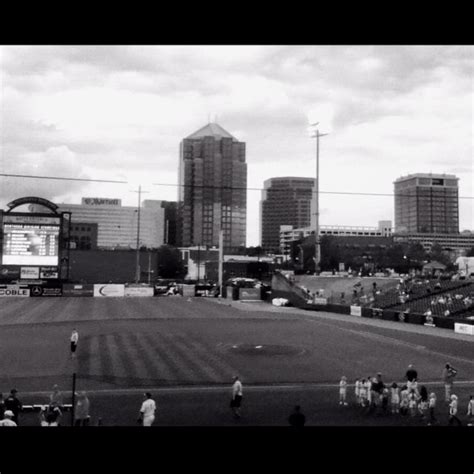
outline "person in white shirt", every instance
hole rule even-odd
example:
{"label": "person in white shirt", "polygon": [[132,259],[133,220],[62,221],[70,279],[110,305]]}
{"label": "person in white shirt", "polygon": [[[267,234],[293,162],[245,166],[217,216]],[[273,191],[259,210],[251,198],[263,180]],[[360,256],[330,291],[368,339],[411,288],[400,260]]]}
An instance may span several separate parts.
{"label": "person in white shirt", "polygon": [[233,380],[234,380],[232,387],[232,397],[230,405],[233,411],[235,418],[240,418],[241,416],[240,410],[243,393],[243,388],[238,376],[235,376]]}
{"label": "person in white shirt", "polygon": [[339,404],[342,405],[346,406],[349,404],[346,402],[347,388],[347,380],[346,376],[342,376],[341,379],[339,386]]}
{"label": "person in white shirt", "polygon": [[361,383],[360,379],[357,379],[355,382],[355,392],[356,404],[359,405],[360,405],[360,393]]}
{"label": "person in white shirt", "polygon": [[458,417],[457,418],[458,404],[458,397],[452,393],[451,397],[451,401],[449,405],[449,423],[451,426],[455,420],[459,426],[462,425],[462,424]]}
{"label": "person in white shirt", "polygon": [[399,389],[397,383],[393,382],[391,386],[391,410],[392,414],[399,413],[400,399]]}
{"label": "person in white shirt", "polygon": [[14,415],[12,411],[10,410],[6,410],[4,414],[4,419],[2,420],[0,420],[0,427],[7,426],[9,426],[16,427],[17,425],[12,419]]}
{"label": "person in white shirt", "polygon": [[433,391],[429,396],[429,400],[428,404],[430,417],[428,425],[430,425],[437,422],[435,415],[436,401],[436,395]]}
{"label": "person in white shirt", "polygon": [[71,335],[70,339],[70,343],[71,357],[74,358],[78,343],[79,336],[78,331],[74,328]]}
{"label": "person in white shirt", "polygon": [[472,424],[474,420],[474,400],[473,395],[470,395],[470,399],[468,403],[468,408],[467,412],[468,420],[468,426],[472,426]]}
{"label": "person in white shirt", "polygon": [[145,400],[142,404],[140,411],[140,415],[138,421],[143,424],[144,428],[146,426],[148,427],[152,425],[155,419],[156,404],[152,397],[151,393],[148,392],[144,394]]}
{"label": "person in white shirt", "polygon": [[367,402],[367,392],[366,383],[365,379],[362,379],[360,383],[359,391],[360,405],[363,407],[365,407]]}

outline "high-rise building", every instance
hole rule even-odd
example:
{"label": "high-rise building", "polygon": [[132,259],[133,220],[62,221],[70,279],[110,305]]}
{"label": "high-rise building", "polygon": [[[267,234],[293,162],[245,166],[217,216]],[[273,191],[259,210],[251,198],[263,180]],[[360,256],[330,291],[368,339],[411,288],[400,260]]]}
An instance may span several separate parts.
{"label": "high-rise building", "polygon": [[395,198],[395,233],[428,233],[451,234],[459,233],[459,222],[458,179],[455,175],[418,173],[399,178],[394,182]]}
{"label": "high-rise building", "polygon": [[315,178],[293,177],[279,177],[267,179],[264,183],[264,189],[262,192],[262,197],[260,209],[261,215],[261,244],[266,251],[275,252],[279,252],[280,246],[280,226],[284,225],[299,228],[310,227],[315,228]]}
{"label": "high-rise building", "polygon": [[224,250],[229,253],[246,244],[246,205],[247,165],[245,161],[245,143],[239,141],[216,123],[210,123],[182,140],[180,147],[178,211],[179,215],[178,233],[180,246],[186,247],[196,245],[218,246],[220,229],[224,231]]}

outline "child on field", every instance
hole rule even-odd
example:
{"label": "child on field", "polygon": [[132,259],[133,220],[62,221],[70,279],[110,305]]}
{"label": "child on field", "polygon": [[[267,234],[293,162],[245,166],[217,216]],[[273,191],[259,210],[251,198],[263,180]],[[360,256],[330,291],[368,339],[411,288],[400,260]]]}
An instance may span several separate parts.
{"label": "child on field", "polygon": [[457,416],[458,408],[458,398],[455,394],[451,394],[451,401],[449,405],[449,424],[452,425],[454,421],[460,426],[462,424],[460,420]]}
{"label": "child on field", "polygon": [[397,383],[393,382],[391,386],[391,410],[392,414],[399,413],[400,399],[399,389]]}
{"label": "child on field", "polygon": [[369,376],[366,381],[365,383],[366,393],[367,404],[370,406],[372,402],[372,389],[372,378]]}
{"label": "child on field", "polygon": [[400,412],[403,416],[408,414],[409,402],[409,395],[407,387],[405,385],[402,390],[400,396],[401,396],[400,407]]}
{"label": "child on field", "polygon": [[382,395],[382,409],[383,413],[386,413],[387,411],[390,393],[390,391],[386,386],[383,390]]}
{"label": "child on field", "polygon": [[468,415],[468,426],[472,426],[473,425],[474,417],[474,402],[473,395],[471,395],[468,404],[467,417]]}
{"label": "child on field", "polygon": [[430,417],[428,425],[430,425],[437,422],[435,415],[436,400],[436,396],[434,392],[432,392],[429,396],[429,403],[428,401],[429,411]]}
{"label": "child on field", "polygon": [[356,404],[359,405],[360,405],[360,394],[361,382],[358,378],[355,382],[355,392]]}
{"label": "child on field", "polygon": [[364,379],[362,379],[359,391],[360,402],[360,406],[365,407],[367,403],[367,395],[366,380]]}
{"label": "child on field", "polygon": [[409,409],[411,417],[417,416],[416,415],[418,402],[416,392],[413,390],[411,390],[409,394]]}
{"label": "child on field", "polygon": [[342,376],[341,378],[339,392],[339,404],[342,405],[346,406],[349,404],[346,402],[347,386],[347,380],[346,376]]}
{"label": "child on field", "polygon": [[425,386],[421,386],[420,390],[420,394],[418,408],[421,417],[424,421],[428,408],[428,395],[427,390]]}

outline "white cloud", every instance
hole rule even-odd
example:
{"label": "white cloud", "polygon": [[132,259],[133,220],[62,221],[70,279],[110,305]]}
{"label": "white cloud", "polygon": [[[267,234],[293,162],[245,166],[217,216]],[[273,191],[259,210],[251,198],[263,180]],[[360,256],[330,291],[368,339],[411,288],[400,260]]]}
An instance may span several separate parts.
{"label": "white cloud", "polygon": [[[460,177],[460,194],[473,195],[473,102],[472,73],[474,47],[466,46],[43,46],[0,47],[0,172],[129,180],[131,185],[74,184],[0,178],[0,205],[23,193],[45,193],[46,197],[77,202],[82,195],[121,197],[123,202],[134,206],[136,195],[128,191],[141,183],[151,191],[147,198],[176,200],[177,188],[151,185],[155,182],[176,183],[180,140],[205,124],[209,114],[218,116],[219,123],[247,144],[248,181],[250,187],[261,187],[268,177],[289,175],[314,176],[315,144],[307,132],[308,121],[320,121],[320,130],[331,134],[321,140],[321,190],[393,192],[393,181],[402,174],[425,171],[455,173]],[[321,200],[324,224],[375,225],[377,219],[393,218],[392,198],[351,198],[326,194]],[[258,210],[259,192],[248,191],[248,244],[258,243]],[[461,201],[461,228],[474,228],[472,201]]]}

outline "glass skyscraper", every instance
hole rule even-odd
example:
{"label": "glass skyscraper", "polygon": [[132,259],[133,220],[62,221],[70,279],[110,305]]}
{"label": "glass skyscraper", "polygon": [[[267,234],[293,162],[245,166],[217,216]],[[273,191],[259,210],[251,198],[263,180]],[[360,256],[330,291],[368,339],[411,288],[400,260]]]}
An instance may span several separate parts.
{"label": "glass skyscraper", "polygon": [[455,175],[435,174],[423,174],[419,173],[401,177],[394,182],[395,194],[395,233],[426,233],[455,234],[459,233],[459,212],[458,179]]}
{"label": "glass skyscraper", "polygon": [[196,245],[219,246],[219,232],[222,228],[224,234],[224,250],[229,253],[246,244],[246,206],[247,166],[245,159],[245,143],[239,141],[216,123],[210,123],[182,140],[180,147],[178,213],[178,244],[185,247]]}
{"label": "glass skyscraper", "polygon": [[264,183],[264,189],[262,192],[261,209],[261,239],[262,247],[267,251],[276,252],[280,252],[280,226],[292,226],[296,228],[308,227],[310,226],[315,230],[315,178],[293,177],[279,177],[267,179]]}

